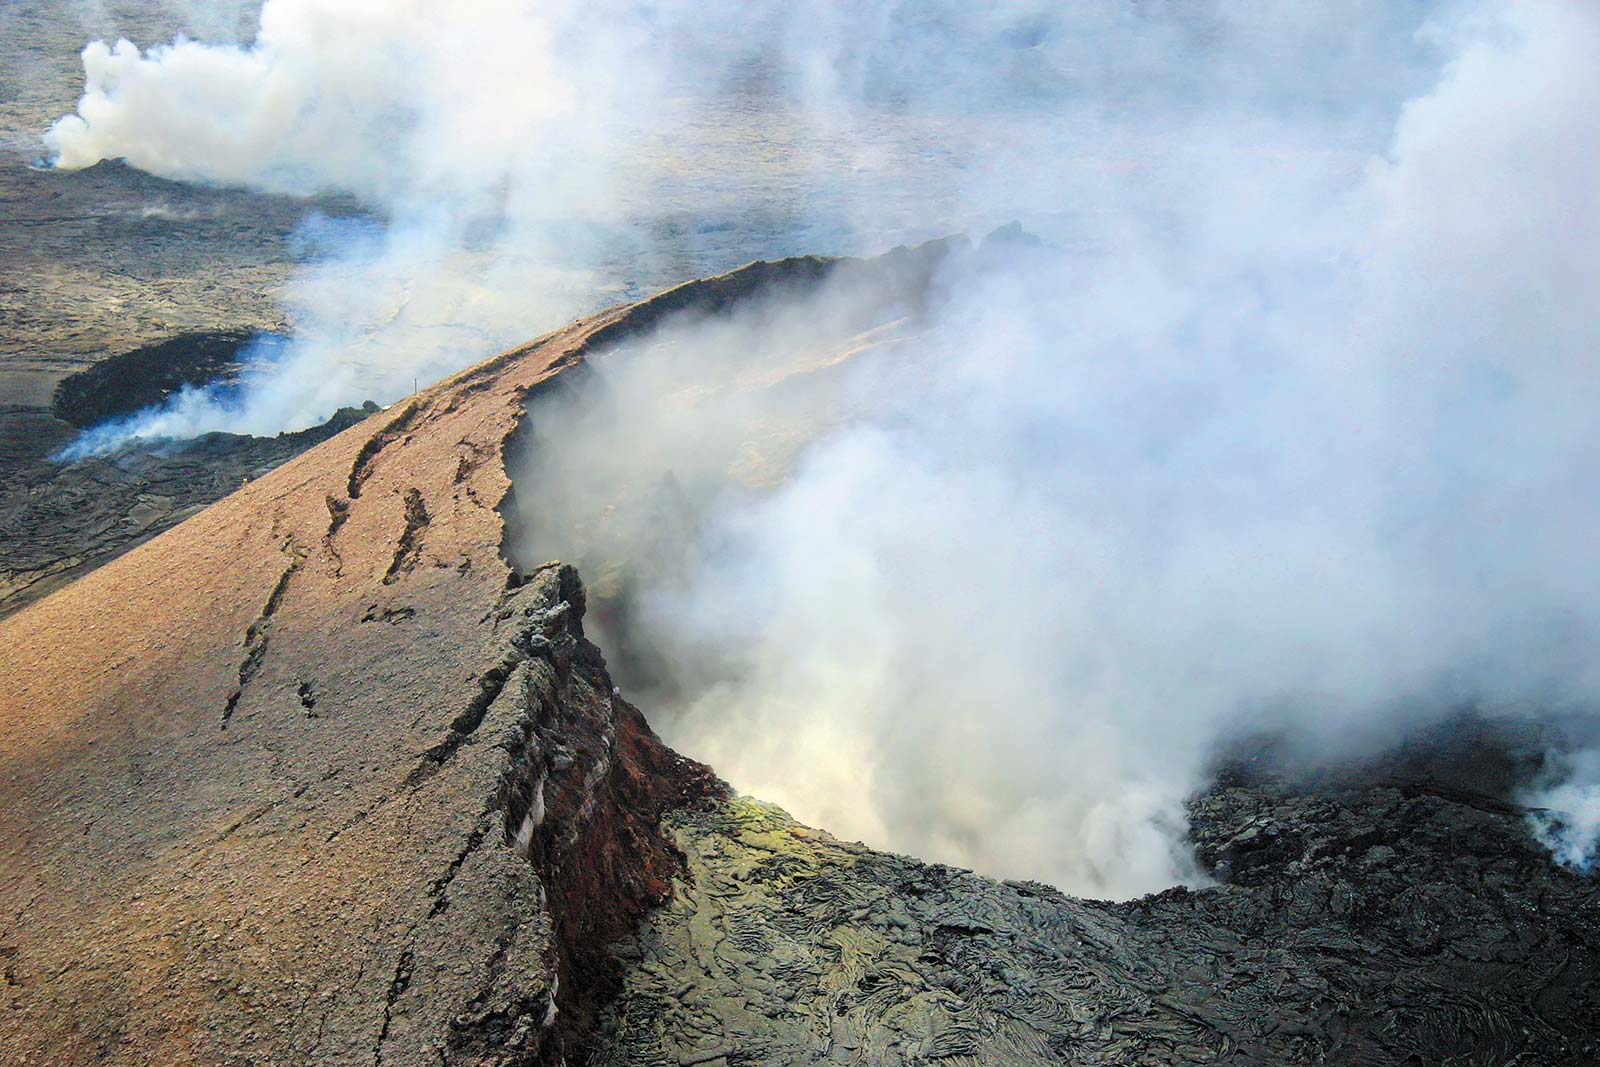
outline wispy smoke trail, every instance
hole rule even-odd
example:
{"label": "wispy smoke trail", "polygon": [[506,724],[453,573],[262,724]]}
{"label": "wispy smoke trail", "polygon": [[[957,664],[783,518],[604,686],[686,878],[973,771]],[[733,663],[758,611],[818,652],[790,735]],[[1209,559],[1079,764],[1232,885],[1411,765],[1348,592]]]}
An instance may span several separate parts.
{"label": "wispy smoke trail", "polygon": [[[850,251],[1020,219],[1049,242],[952,256],[923,299],[878,306],[844,285],[714,322],[683,322],[599,359],[583,395],[533,413],[535,450],[518,478],[530,552],[583,562],[631,684],[647,687],[671,739],[809,820],[889,846],[1099,893],[1136,893],[1195,876],[1182,843],[1184,795],[1199,783],[1219,737],[1247,728],[1290,729],[1326,748],[1370,745],[1461,705],[1587,711],[1597,696],[1597,324],[1599,127],[1587,119],[1600,84],[1600,17],[1584,5],[1174,5],[661,3],[329,4],[268,0],[253,46],[90,47],[85,101],[49,135],[63,168],[118,156],[167,177],[360,195],[382,223],[334,225],[286,297],[296,341],[225,416],[260,433],[319,419],[340,403],[381,400],[581,310],[677,278],[789,252]],[[1579,759],[1532,799],[1569,813],[1544,822],[1568,860],[1592,856],[1592,762]],[[194,432],[219,417],[201,405],[158,432]]]}

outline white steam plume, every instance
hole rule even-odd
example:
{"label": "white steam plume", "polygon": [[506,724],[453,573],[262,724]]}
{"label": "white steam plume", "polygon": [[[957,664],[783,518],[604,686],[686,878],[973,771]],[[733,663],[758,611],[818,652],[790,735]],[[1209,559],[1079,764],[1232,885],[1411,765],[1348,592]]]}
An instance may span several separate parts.
{"label": "white steam plume", "polygon": [[[527,554],[576,555],[597,581],[598,620],[669,738],[744,786],[842,834],[1004,874],[1042,878],[1078,891],[1126,896],[1196,877],[1183,845],[1183,797],[1200,785],[1219,739],[1250,729],[1287,730],[1322,752],[1364,750],[1459,709],[1585,713],[1600,700],[1600,502],[1591,491],[1600,476],[1600,322],[1589,307],[1600,273],[1593,177],[1600,135],[1583,102],[1600,89],[1600,17],[1584,8],[1525,7],[1461,25],[1436,86],[1404,107],[1387,148],[1362,169],[1312,154],[1264,169],[1205,129],[1170,150],[1189,180],[1160,215],[1106,209],[1066,234],[1092,250],[1006,248],[950,262],[926,318],[862,317],[849,284],[713,322],[683,321],[598,359],[591,400],[558,398],[531,413],[534,442],[518,481],[531,529]],[[1540,822],[1566,861],[1592,858],[1597,760],[1584,756],[1534,800],[1567,813]]]}

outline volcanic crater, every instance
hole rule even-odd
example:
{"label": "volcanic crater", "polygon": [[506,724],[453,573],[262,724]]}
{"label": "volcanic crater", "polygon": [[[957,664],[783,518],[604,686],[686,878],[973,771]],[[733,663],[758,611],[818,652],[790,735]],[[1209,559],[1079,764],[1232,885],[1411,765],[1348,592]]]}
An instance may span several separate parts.
{"label": "volcanic crater", "polygon": [[681,315],[716,315],[749,300],[836,280],[903,297],[952,246],[939,244],[867,261],[806,258],[756,264],[592,316],[486,361],[339,431],[47,597],[0,621],[0,885],[0,1043],[8,1063],[739,1064],[776,1063],[1114,1063],[1585,1064],[1600,1056],[1600,941],[1592,880],[1549,861],[1511,795],[1541,745],[1503,722],[1416,736],[1403,757],[1307,775],[1262,747],[1227,761],[1188,808],[1192,846],[1214,884],[1119,902],[1076,899],[1039,883],[1001,881],[836,839],[728,786],[660,741],[587,634],[586,620],[625,636],[626,582],[587,590],[573,566],[521,558],[507,516],[538,515],[541,485],[510,480],[515,461],[539,445],[538,404],[577,383],[593,355]]}

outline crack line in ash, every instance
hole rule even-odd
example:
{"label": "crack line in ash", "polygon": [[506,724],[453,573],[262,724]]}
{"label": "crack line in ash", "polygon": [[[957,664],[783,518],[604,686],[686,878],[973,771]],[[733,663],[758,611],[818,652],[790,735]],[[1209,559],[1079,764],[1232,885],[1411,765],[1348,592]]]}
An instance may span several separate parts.
{"label": "crack line in ash", "polygon": [[294,542],[292,536],[281,548],[291,559],[270,593],[259,615],[247,630],[244,641],[245,654],[238,668],[238,686],[227,699],[221,718],[221,729],[227,729],[245,688],[258,673],[267,651],[272,619],[280,606],[292,579],[304,563],[308,553]]}
{"label": "crack line in ash", "polygon": [[415,933],[415,927],[408,933],[408,946],[400,954],[386,997],[382,1022],[374,1049],[373,1063],[375,1067],[382,1063],[383,1056],[383,1046],[388,1036],[396,1004],[409,987],[413,971],[415,958],[413,949],[409,944]]}
{"label": "crack line in ash", "polygon": [[391,443],[409,428],[411,424],[422,411],[418,401],[412,401],[399,415],[365,443],[355,458],[347,484],[347,496],[351,501],[359,498],[364,484],[372,474],[377,456]]}
{"label": "crack line in ash", "polygon": [[405,527],[397,542],[394,557],[383,579],[383,584],[390,585],[414,569],[420,556],[422,536],[431,523],[431,517],[419,490],[413,487],[406,490],[404,496]]}

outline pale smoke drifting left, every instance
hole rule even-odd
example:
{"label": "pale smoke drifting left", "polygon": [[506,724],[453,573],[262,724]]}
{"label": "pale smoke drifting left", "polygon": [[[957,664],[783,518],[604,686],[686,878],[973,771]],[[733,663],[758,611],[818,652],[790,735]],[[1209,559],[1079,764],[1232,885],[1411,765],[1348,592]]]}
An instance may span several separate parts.
{"label": "pale smoke drifting left", "polygon": [[1194,126],[1269,120],[1281,97],[1324,134],[1333,113],[1342,144],[1376,121],[1416,76],[1413,19],[1372,1],[1334,13],[1263,17],[1226,5],[1088,5],[1065,11],[1045,2],[916,4],[664,3],[480,0],[457,4],[267,0],[250,44],[93,42],[84,52],[85,96],[45,137],[49,155],[65,170],[119,157],[155,175],[290,193],[341,192],[359,197],[378,217],[372,228],[326,231],[282,299],[294,337],[277,361],[256,366],[241,396],[223,398],[202,389],[85,439],[83,448],[104,449],[135,435],[184,437],[216,428],[266,434],[319,422],[341,404],[396,400],[412,388],[590,309],[755,258],[817,251],[848,252],[1075,207],[1082,189],[1088,211],[1130,167],[1152,188],[1169,179],[1163,137]]}
{"label": "pale smoke drifting left", "polygon": [[[262,8],[259,34],[249,47],[182,41],[143,52],[128,41],[92,44],[84,51],[85,93],[77,112],[58,121],[45,138],[57,166],[70,170],[115,157],[165,178],[245,185],[278,193],[342,192],[355,195],[377,215],[372,225],[326,223],[309,236],[314,254],[281,295],[294,337],[276,361],[255,365],[240,396],[224,398],[204,389],[189,390],[164,407],[85,438],[85,447],[106,449],[133,435],[183,437],[215,429],[264,434],[321,422],[340,404],[385,401],[615,297],[596,274],[601,232],[626,221],[648,183],[628,148],[659,119],[661,65],[636,55],[644,45],[639,20],[613,19],[604,34],[579,34],[580,5],[269,2]],[[609,237],[609,255],[627,252],[630,236]]]}
{"label": "pale smoke drifting left", "polygon": [[[92,43],[84,50],[85,93],[77,112],[58,121],[44,138],[58,168],[77,168],[115,157],[165,178],[246,185],[276,193],[352,193],[377,214],[371,225],[325,223],[306,236],[313,252],[281,296],[295,335],[277,360],[254,366],[239,397],[191,389],[167,405],[86,437],[79,449],[109,448],[133,435],[183,437],[215,429],[267,434],[320,422],[342,404],[390,400],[596,302],[590,270],[564,255],[543,220],[545,210],[567,212],[575,227],[618,199],[606,167],[597,165],[592,136],[617,129],[616,113],[645,114],[635,93],[648,92],[648,71],[601,86],[581,86],[555,69],[556,35],[572,5],[339,3],[275,0],[262,7],[258,37],[248,47],[181,40],[143,52],[130,42]],[[623,32],[563,52],[564,62],[628,68],[624,59],[599,54],[612,47],[624,53],[638,43]]]}
{"label": "pale smoke drifting left", "polygon": [[[486,198],[497,181],[524,168],[539,146],[507,135],[513,130],[537,131],[573,110],[572,88],[553,76],[551,28],[557,21],[522,4],[478,2],[453,11],[450,5],[376,2],[320,3],[309,0],[275,0],[262,8],[258,36],[249,47],[182,40],[143,51],[128,40],[90,43],[83,52],[85,87],[77,112],[57,121],[44,137],[57,165],[72,170],[117,157],[158,176],[238,184],[281,192],[346,191],[386,208],[435,192]],[[481,106],[488,85],[497,86],[492,109]]]}

